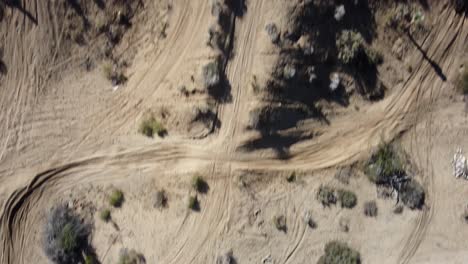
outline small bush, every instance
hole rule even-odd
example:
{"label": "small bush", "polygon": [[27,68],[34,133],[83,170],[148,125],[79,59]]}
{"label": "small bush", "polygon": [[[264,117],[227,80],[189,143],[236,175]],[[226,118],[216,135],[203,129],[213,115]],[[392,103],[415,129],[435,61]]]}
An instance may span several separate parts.
{"label": "small bush", "polygon": [[265,29],[267,33],[270,38],[271,42],[275,44],[279,43],[280,38],[280,34],[279,30],[276,25],[277,24],[271,23],[270,23],[266,25]]}
{"label": "small bush", "polygon": [[347,30],[343,30],[336,41],[336,45],[339,52],[338,57],[342,62],[346,64],[350,63],[357,58],[359,52],[364,51],[364,45],[365,41],[361,34],[355,31]]}
{"label": "small bush", "polygon": [[308,211],[305,211],[304,214],[303,219],[306,225],[307,225],[311,228],[313,229],[317,227],[317,223],[314,220],[312,216],[312,212]]}
{"label": "small bush", "polygon": [[102,67],[103,75],[104,73],[105,78],[111,81],[113,85],[117,85],[125,83],[127,80],[127,78],[120,69],[119,69],[110,62],[106,62]]}
{"label": "small bush", "polygon": [[345,218],[343,217],[339,219],[339,227],[342,232],[349,232],[349,226],[350,222],[349,218]]}
{"label": "small bush", "polygon": [[376,217],[378,213],[378,209],[377,205],[375,201],[369,201],[364,204],[364,214],[369,217]]}
{"label": "small bush", "polygon": [[154,137],[155,134],[159,136],[160,137],[164,137],[167,133],[167,131],[165,127],[152,116],[147,119],[144,119],[140,125],[139,132],[144,135],[148,137]]}
{"label": "small bush", "polygon": [[118,264],[145,264],[146,262],[144,256],[140,253],[139,253],[132,249],[133,250],[129,250],[125,248],[121,250],[119,256]]}
{"label": "small bush", "polygon": [[283,215],[277,215],[273,217],[273,223],[276,228],[281,231],[286,232],[287,228],[286,223],[286,217]]}
{"label": "small bush", "polygon": [[383,57],[381,53],[367,46],[366,42],[360,33],[355,31],[347,30],[343,30],[338,37],[336,41],[336,45],[338,50],[338,58],[342,63],[347,64],[355,64],[359,66],[372,65],[379,64],[383,62]]}
{"label": "small bush", "polygon": [[373,182],[377,184],[389,183],[390,177],[395,175],[404,173],[403,164],[399,155],[391,144],[382,144],[378,149],[372,156],[368,164],[366,169],[366,173],[369,179]]}
{"label": "small bush", "polygon": [[46,255],[52,262],[60,264],[70,264],[81,263],[83,260],[82,252],[88,251],[88,236],[90,232],[89,226],[83,224],[80,220],[69,208],[64,205],[60,205],[52,210],[48,217],[44,231],[43,244],[44,250]]}
{"label": "small bush", "polygon": [[101,211],[99,215],[101,220],[105,222],[109,222],[111,219],[111,213],[109,209],[105,209]]}
{"label": "small bush", "polygon": [[166,190],[159,190],[161,191],[157,191],[155,196],[154,205],[155,208],[163,208],[167,206],[167,202],[168,200],[167,195],[165,191]]}
{"label": "small bush", "polygon": [[460,13],[464,12],[468,12],[468,2],[465,0],[451,0],[452,4],[457,12]]}
{"label": "small bush", "polygon": [[197,196],[190,196],[188,202],[188,208],[194,211],[199,211],[200,209],[199,201],[198,200]]}
{"label": "small bush", "polygon": [[350,167],[346,167],[341,169],[340,169],[336,172],[335,177],[337,180],[344,184],[349,184],[350,179],[352,175],[352,171]]}
{"label": "small bush", "polygon": [[84,264],[98,264],[98,261],[97,261],[95,256],[93,255],[86,255],[85,257]]}
{"label": "small bush", "polygon": [[352,208],[356,206],[357,202],[357,197],[353,192],[345,190],[338,190],[338,200],[340,201],[341,207],[348,208]]}
{"label": "small bush", "polygon": [[124,200],[124,195],[122,191],[117,189],[111,193],[111,194],[109,198],[109,202],[111,206],[116,207],[120,207],[122,204]]}
{"label": "small bush", "polygon": [[291,174],[286,177],[286,181],[289,183],[295,182],[296,180],[296,176],[295,172],[292,172]]}
{"label": "small bush", "polygon": [[425,193],[423,188],[419,183],[414,180],[410,180],[410,181],[404,183],[400,189],[399,193],[401,201],[407,206],[411,209],[419,209],[424,205],[425,197]]}
{"label": "small bush", "polygon": [[331,204],[335,204],[337,199],[336,198],[334,191],[331,187],[325,186],[320,186],[320,187],[317,194],[317,200],[322,203],[323,206],[330,206]]}
{"label": "small bush", "polygon": [[209,187],[208,186],[207,182],[201,176],[197,175],[192,178],[192,186],[195,191],[201,193],[205,193],[207,192]]}
{"label": "small bush", "polygon": [[465,66],[465,69],[460,75],[457,86],[458,86],[458,90],[464,94],[468,94],[468,62]]}
{"label": "small bush", "polygon": [[404,208],[402,205],[399,205],[395,207],[393,211],[395,214],[401,214],[403,212]]}
{"label": "small bush", "polygon": [[462,217],[466,224],[468,224],[468,208],[466,209],[465,210],[463,214]]}
{"label": "small bush", "polygon": [[221,255],[218,256],[216,260],[216,264],[234,264],[236,263],[234,258],[232,250],[230,250],[225,253]]}
{"label": "small bush", "polygon": [[353,249],[349,247],[346,243],[335,241],[331,241],[326,244],[325,249],[325,254],[319,259],[318,264],[361,264],[360,253]]}
{"label": "small bush", "polygon": [[205,87],[206,88],[213,88],[219,85],[221,80],[220,66],[218,62],[214,61],[209,63],[202,68],[202,75]]}

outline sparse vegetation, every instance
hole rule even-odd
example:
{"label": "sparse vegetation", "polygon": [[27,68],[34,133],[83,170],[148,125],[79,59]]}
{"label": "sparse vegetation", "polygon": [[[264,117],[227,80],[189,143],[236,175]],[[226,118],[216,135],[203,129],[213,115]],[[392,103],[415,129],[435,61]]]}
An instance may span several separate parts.
{"label": "sparse vegetation", "polygon": [[330,206],[331,204],[335,204],[337,200],[335,194],[334,189],[330,188],[332,187],[324,186],[320,186],[320,187],[317,194],[317,200],[324,206]]}
{"label": "sparse vegetation", "polygon": [[114,189],[116,190],[113,190],[109,198],[109,202],[111,206],[116,207],[121,207],[122,204],[124,200],[124,195],[122,191],[118,189]]}
{"label": "sparse vegetation", "polygon": [[357,202],[357,197],[353,192],[346,190],[338,190],[338,200],[340,201],[341,207],[348,208],[352,208],[356,206]]}
{"label": "sparse vegetation", "polygon": [[133,250],[129,250],[125,248],[121,250],[119,256],[118,264],[145,264],[146,262],[144,256],[136,251],[132,249]]}
{"label": "sparse vegetation", "polygon": [[452,4],[457,12],[461,13],[463,12],[467,12],[468,10],[468,2],[465,0],[451,0]]}
{"label": "sparse vegetation", "polygon": [[304,214],[304,219],[303,217],[305,224],[307,224],[310,228],[314,228],[313,229],[317,227],[317,223],[314,220],[312,216],[312,212],[308,211],[305,211]]}
{"label": "sparse vegetation", "polygon": [[349,184],[350,179],[352,174],[352,171],[350,167],[346,167],[338,170],[335,175],[335,178],[339,181],[344,184]]}
{"label": "sparse vegetation", "polygon": [[286,232],[287,228],[286,223],[286,217],[283,215],[275,215],[273,218],[273,223],[276,228],[277,229],[281,231]]}
{"label": "sparse vegetation", "polygon": [[379,184],[388,183],[392,176],[404,173],[403,163],[401,158],[395,149],[394,145],[388,144],[381,144],[376,152],[372,156],[368,164],[366,169],[366,173],[369,179],[373,182]]}
{"label": "sparse vegetation", "polygon": [[424,16],[422,11],[414,5],[403,3],[399,3],[396,7],[389,10],[385,17],[385,25],[393,29],[401,32],[405,32],[411,30],[413,26],[420,26],[424,20]]}
{"label": "sparse vegetation", "polygon": [[195,191],[199,193],[206,193],[208,190],[208,186],[207,182],[203,179],[203,177],[199,175],[195,175],[192,179],[192,186]]}
{"label": "sparse vegetation", "polygon": [[423,188],[418,182],[414,180],[410,180],[410,181],[405,182],[400,189],[399,194],[400,192],[400,198],[403,203],[411,209],[420,209],[424,205],[425,197],[425,193]]}
{"label": "sparse vegetation", "polygon": [[112,82],[112,85],[119,85],[125,83],[127,80],[127,78],[119,68],[112,63],[110,62],[105,62],[102,68],[105,78]]}
{"label": "sparse vegetation", "polygon": [[349,218],[343,217],[342,216],[339,220],[339,227],[342,232],[349,232],[349,226],[350,222]]}
{"label": "sparse vegetation", "polygon": [[466,208],[462,216],[462,217],[466,224],[467,223],[468,225],[468,208]]}
{"label": "sparse vegetation", "polygon": [[154,205],[152,205],[156,208],[160,208],[159,209],[163,208],[167,206],[167,202],[168,200],[167,195],[164,189],[157,191],[155,196]]}
{"label": "sparse vegetation", "polygon": [[289,183],[295,182],[296,180],[296,174],[297,173],[293,172],[291,174],[286,177],[286,181]]}
{"label": "sparse vegetation", "polygon": [[98,261],[97,261],[95,256],[93,255],[86,255],[85,257],[84,264],[98,264]]}
{"label": "sparse vegetation", "polygon": [[395,214],[401,214],[403,212],[404,208],[402,205],[399,205],[395,207],[393,211]]}
{"label": "sparse vegetation", "polygon": [[165,127],[158,121],[153,117],[155,116],[151,116],[148,118],[143,120],[141,124],[140,125],[139,132],[144,135],[148,137],[154,137],[155,134],[159,136],[160,137],[164,137],[167,133],[167,131]]}
{"label": "sparse vegetation", "polygon": [[353,249],[349,247],[346,243],[342,242],[334,241],[330,241],[325,246],[325,254],[319,259],[318,264],[360,264],[361,262],[360,253]]}
{"label": "sparse vegetation", "polygon": [[343,30],[340,34],[336,41],[336,45],[338,50],[338,57],[341,62],[345,64],[369,65],[373,65],[377,64],[382,63],[383,59],[382,55],[378,52],[370,47],[368,47],[364,39],[360,33],[355,31],[347,30]]}
{"label": "sparse vegetation", "polygon": [[271,42],[275,44],[279,44],[278,43],[280,39],[280,33],[275,23],[270,23],[266,25],[265,29],[267,33],[270,38]]}
{"label": "sparse vegetation", "polygon": [[338,57],[342,62],[346,64],[350,63],[357,58],[359,52],[362,52],[364,49],[364,44],[365,42],[361,34],[355,31],[347,30],[343,30],[339,36],[336,42],[337,47],[339,52]]}
{"label": "sparse vegetation", "polygon": [[90,233],[90,227],[81,222],[77,215],[64,205],[60,205],[53,209],[48,216],[44,232],[43,246],[46,256],[53,262],[59,264],[73,264],[81,263],[83,260],[83,253],[89,251],[88,236]]}
{"label": "sparse vegetation", "polygon": [[232,250],[230,250],[225,253],[221,255],[218,256],[216,260],[216,264],[234,264],[236,263],[234,258]]}
{"label": "sparse vegetation", "polygon": [[199,202],[197,196],[190,196],[188,202],[188,208],[194,211],[198,211],[200,209]]}
{"label": "sparse vegetation", "polygon": [[378,209],[377,205],[375,201],[369,201],[364,204],[364,214],[369,217],[376,217],[378,213]]}
{"label": "sparse vegetation", "polygon": [[464,68],[464,69],[460,75],[459,78],[457,85],[459,91],[463,93],[464,95],[468,94],[468,63],[467,63]]}
{"label": "sparse vegetation", "polygon": [[101,220],[105,222],[109,222],[111,219],[111,213],[109,209],[104,209],[100,212],[99,216]]}
{"label": "sparse vegetation", "polygon": [[219,63],[216,60],[209,63],[203,67],[202,71],[202,75],[205,87],[206,88],[210,89],[215,87],[219,85],[221,80],[220,73],[220,67]]}

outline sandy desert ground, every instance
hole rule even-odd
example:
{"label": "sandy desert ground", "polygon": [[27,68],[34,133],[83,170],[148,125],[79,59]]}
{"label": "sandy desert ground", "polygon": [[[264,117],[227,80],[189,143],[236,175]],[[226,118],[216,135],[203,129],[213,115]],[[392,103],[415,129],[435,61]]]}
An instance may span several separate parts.
{"label": "sandy desert ground", "polygon": [[[353,93],[346,107],[335,102],[321,101],[328,122],[306,119],[281,132],[262,147],[247,149],[246,144],[262,137],[260,132],[248,129],[250,111],[265,105],[282,104],[258,95],[252,88],[253,75],[263,86],[281,52],[270,40],[264,28],[273,21],[281,28],[288,27],[288,9],[302,1],[276,0],[249,0],[233,18],[231,56],[226,62],[224,72],[229,86],[227,99],[215,100],[202,88],[201,67],[218,55],[207,44],[208,30],[214,22],[211,0],[176,0],[144,1],[144,6],[132,19],[132,24],[113,51],[113,57],[128,61],[125,71],[128,81],[115,88],[102,73],[102,66],[106,59],[101,56],[102,40],[89,34],[84,37],[86,44],[78,45],[67,39],[61,1],[22,1],[21,8],[6,6],[0,25],[3,69],[0,76],[0,263],[49,263],[42,249],[42,233],[49,209],[60,203],[67,204],[94,224],[91,242],[101,263],[116,263],[121,248],[135,249],[143,254],[147,263],[214,263],[218,255],[231,249],[237,263],[315,263],[322,254],[325,243],[332,240],[344,241],[360,252],[363,263],[466,263],[468,259],[468,226],[461,215],[467,206],[468,182],[453,177],[451,163],[454,152],[459,147],[468,152],[468,119],[463,96],[455,90],[456,79],[468,60],[468,23],[466,15],[455,12],[446,1],[423,1],[427,28],[417,40],[421,49],[409,44],[402,60],[393,56],[384,32],[380,31],[372,45],[383,52],[385,61],[378,69],[377,77],[387,88],[384,99],[373,102]],[[394,214],[395,200],[377,198],[377,188],[367,178],[359,167],[380,143],[396,140],[411,158],[415,178],[422,184],[426,193],[425,206],[420,210],[404,209],[401,214]],[[354,210],[334,206],[325,209],[316,199],[316,191],[323,184],[353,190],[359,200]],[[168,129],[168,136],[148,138],[137,132],[141,121],[148,112],[155,113]],[[187,198],[195,194],[190,185],[194,174],[204,175],[210,189],[204,194],[199,194],[200,209],[197,213],[187,209]],[[112,224],[101,221],[97,212],[107,206],[109,191],[120,188],[126,196],[122,208],[112,209]],[[168,207],[156,210],[153,205],[155,192],[162,188],[168,193]],[[194,111],[208,107],[215,115],[214,121],[194,122]],[[364,217],[364,201],[376,200],[380,212],[376,218]],[[352,165],[352,176],[347,186],[333,177],[340,169]],[[272,223],[273,216],[282,214],[287,220],[287,232],[278,231]],[[318,226],[313,229],[304,224],[304,212],[310,212]],[[284,179],[294,171],[298,179],[291,184]],[[192,92],[188,97],[179,93],[181,85]],[[342,232],[342,221],[348,222],[349,232]],[[299,133],[303,138],[296,140],[287,137]],[[377,18],[377,30],[383,27]]]}

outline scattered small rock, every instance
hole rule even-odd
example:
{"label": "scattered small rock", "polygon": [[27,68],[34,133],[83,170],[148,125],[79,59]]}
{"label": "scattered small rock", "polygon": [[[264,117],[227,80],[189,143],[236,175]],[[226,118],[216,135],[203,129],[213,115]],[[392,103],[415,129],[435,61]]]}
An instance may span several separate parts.
{"label": "scattered small rock", "polygon": [[345,9],[344,5],[340,5],[335,8],[335,10],[334,17],[336,21],[341,21],[344,16],[346,12],[345,13]]}

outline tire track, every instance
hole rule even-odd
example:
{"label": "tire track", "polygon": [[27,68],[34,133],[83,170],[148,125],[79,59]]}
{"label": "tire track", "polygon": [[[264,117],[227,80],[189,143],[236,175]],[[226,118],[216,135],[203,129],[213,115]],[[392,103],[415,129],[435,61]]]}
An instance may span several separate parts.
{"label": "tire track", "polygon": [[[436,203],[436,197],[431,197],[435,194],[434,187],[434,170],[432,166],[431,157],[433,141],[432,137],[433,131],[432,127],[433,119],[432,111],[426,111],[428,107],[422,107],[418,118],[417,116],[415,124],[428,112],[428,118],[425,122],[425,138],[421,140],[417,130],[412,131],[412,148],[416,149],[416,157],[420,159],[419,163],[424,163],[425,176],[423,179],[423,185],[427,191],[426,196],[426,201],[429,201],[429,206],[425,207],[422,212],[418,217],[416,224],[413,230],[409,235],[407,240],[402,248],[404,250],[399,254],[398,263],[409,263],[423,241],[432,218],[437,208]],[[442,23],[443,27],[447,27],[436,31],[436,41],[434,57],[439,61],[445,61],[445,68],[450,68],[453,64],[453,60],[447,62],[449,51],[460,34],[463,30],[464,19],[457,20],[457,16],[454,11],[444,9],[441,19],[445,21],[449,21],[449,23]],[[439,83],[438,79],[432,75],[434,77],[423,79],[429,88],[428,93],[429,107],[433,104],[441,93],[437,86],[430,84]],[[430,76],[431,69],[427,64],[422,76]],[[421,145],[426,146],[422,154],[418,146]],[[455,25],[457,29],[454,31],[448,30]],[[447,39],[452,39],[449,43],[445,45]],[[439,35],[439,31],[446,34]],[[446,45],[444,48],[440,46]]]}

